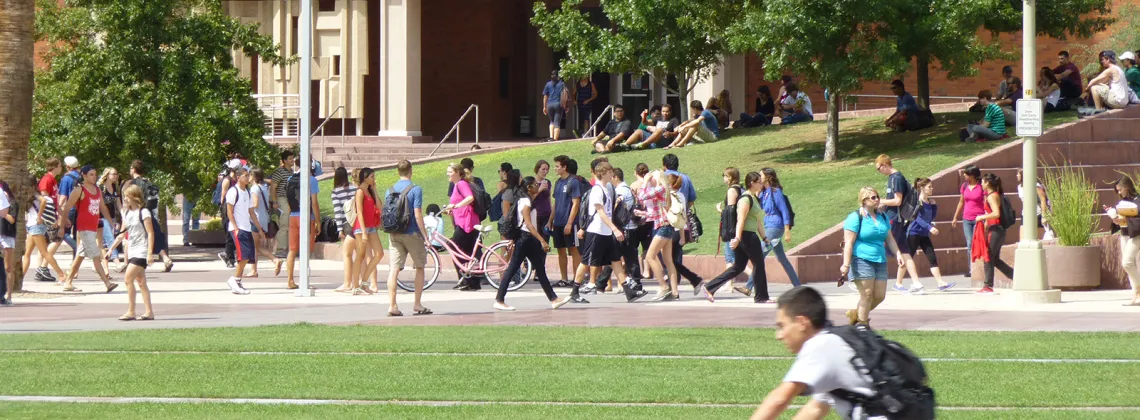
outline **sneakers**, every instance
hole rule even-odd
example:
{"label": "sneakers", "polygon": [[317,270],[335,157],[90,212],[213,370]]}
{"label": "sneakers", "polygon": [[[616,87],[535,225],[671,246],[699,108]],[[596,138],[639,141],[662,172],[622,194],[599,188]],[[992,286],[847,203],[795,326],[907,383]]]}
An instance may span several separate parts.
{"label": "sneakers", "polygon": [[676,294],[669,293],[664,297],[663,301],[678,301],[680,300],[679,295],[674,295]]}
{"label": "sneakers", "polygon": [[623,284],[623,290],[629,304],[647,295],[648,293],[642,290],[636,289],[633,283],[627,281],[627,282]]}
{"label": "sneakers", "polygon": [[739,286],[737,286],[732,289],[736,292],[742,294],[746,296],[751,296],[752,292],[751,290],[745,287]]}
{"label": "sneakers", "polygon": [[926,293],[925,288],[921,285],[917,285],[917,284],[913,286],[906,292],[912,295],[925,295]]}
{"label": "sneakers", "polygon": [[50,270],[44,267],[40,267],[42,268],[38,268],[34,277],[36,281],[45,282],[57,282],[56,278],[51,274]]}
{"label": "sneakers", "polygon": [[908,289],[904,286],[900,284],[896,283],[891,287],[895,290],[901,292],[908,292]]}
{"label": "sneakers", "polygon": [[6,298],[2,297],[0,297],[0,306],[12,306],[13,302],[10,300]]}
{"label": "sneakers", "polygon": [[651,299],[652,301],[657,302],[663,301],[667,298],[666,297],[670,296],[670,292],[667,290],[662,290]]}
{"label": "sneakers", "polygon": [[587,284],[582,286],[581,285],[579,293],[582,294],[597,294],[598,290],[597,291],[597,286],[594,284]]}
{"label": "sneakers", "polygon": [[219,252],[217,255],[220,260],[224,263],[227,268],[234,268],[237,266],[234,262],[227,259],[226,256],[225,252]]}
{"label": "sneakers", "polygon": [[238,295],[247,295],[251,293],[241,285],[241,280],[234,277],[230,277],[227,281],[227,284],[230,288],[232,293]]}
{"label": "sneakers", "polygon": [[977,291],[976,294],[988,295],[989,294],[993,294],[996,292],[990,287],[983,287],[983,288]]}
{"label": "sneakers", "polygon": [[938,290],[944,292],[949,290],[955,287],[957,283],[953,282],[950,282],[946,284],[938,287]]}
{"label": "sneakers", "polygon": [[513,311],[516,309],[504,303],[495,302],[497,303],[494,303],[493,308],[500,311]]}

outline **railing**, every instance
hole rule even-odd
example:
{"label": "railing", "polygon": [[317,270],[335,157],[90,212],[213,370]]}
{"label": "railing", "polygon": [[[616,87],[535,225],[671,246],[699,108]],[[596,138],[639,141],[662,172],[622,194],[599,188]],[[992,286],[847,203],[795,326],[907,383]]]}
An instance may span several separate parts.
{"label": "railing", "polygon": [[[864,109],[894,108],[894,103],[897,98],[895,95],[884,95],[859,94],[855,95],[844,95],[846,99],[853,96],[856,100],[853,102],[844,101],[842,111],[857,111],[862,98],[866,98],[874,105],[864,105]],[[935,105],[937,100],[940,103],[964,103],[977,101],[977,97],[957,96],[930,96],[930,105]]]}
{"label": "railing", "polygon": [[599,116],[583,134],[583,138],[590,138],[596,136],[597,130],[597,126],[602,119],[608,115],[612,114],[613,106],[609,104],[600,114]]}
{"label": "railing", "polygon": [[[344,109],[344,105],[340,105],[321,122],[318,127],[314,130],[312,135],[310,135],[310,140],[317,132],[321,133],[322,140],[321,145],[321,160],[323,161],[327,156],[327,149],[325,146],[326,137],[324,135],[324,127],[334,116]],[[342,147],[345,143],[345,118],[341,117],[341,129]]]}
{"label": "railing", "polygon": [[479,139],[479,106],[476,104],[471,104],[455,123],[446,135],[441,140],[437,146],[431,152],[428,157],[432,157],[434,154],[453,133],[455,134],[456,148],[456,153],[460,153],[460,125],[470,113],[473,109],[475,112],[475,145],[478,145]]}
{"label": "railing", "polygon": [[263,113],[263,121],[265,129],[264,139],[268,141],[281,137],[289,137],[296,138],[299,134],[299,117],[300,113],[299,94],[256,94],[252,96],[257,103],[259,108]]}

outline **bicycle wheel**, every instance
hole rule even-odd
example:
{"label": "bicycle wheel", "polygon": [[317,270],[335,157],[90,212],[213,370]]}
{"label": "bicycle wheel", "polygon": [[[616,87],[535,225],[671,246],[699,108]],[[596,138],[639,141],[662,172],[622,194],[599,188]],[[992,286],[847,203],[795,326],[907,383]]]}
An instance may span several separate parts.
{"label": "bicycle wheel", "polygon": [[[503,241],[491,246],[484,256],[481,262],[481,268],[488,278],[491,287],[498,289],[503,274],[510,262],[510,254],[506,253],[509,247],[509,242]],[[534,275],[532,267],[529,260],[523,260],[522,265],[509,284],[508,291],[514,291],[523,287]]]}
{"label": "bicycle wheel", "polygon": [[[424,290],[429,289],[438,279],[440,271],[440,261],[438,253],[429,245],[425,245],[426,251],[425,267]],[[404,269],[400,271],[397,277],[397,284],[400,289],[409,292],[414,292],[415,271],[409,258],[405,263]]]}

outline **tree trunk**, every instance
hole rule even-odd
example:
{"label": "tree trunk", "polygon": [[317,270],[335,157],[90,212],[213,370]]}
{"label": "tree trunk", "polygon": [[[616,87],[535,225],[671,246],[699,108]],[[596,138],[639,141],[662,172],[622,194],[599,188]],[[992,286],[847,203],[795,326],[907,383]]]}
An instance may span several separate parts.
{"label": "tree trunk", "polygon": [[825,143],[824,159],[825,163],[837,160],[837,152],[839,132],[839,115],[841,96],[839,92],[832,91],[827,101],[827,135]]}
{"label": "tree trunk", "polygon": [[916,69],[917,89],[918,97],[916,98],[919,106],[929,110],[930,98],[929,73],[929,55],[921,54],[917,57],[916,64]]}
{"label": "tree trunk", "polygon": [[686,72],[679,81],[679,99],[680,105],[677,111],[681,121],[685,121],[691,118],[689,115],[689,109],[687,105],[688,101],[688,96],[691,90],[689,87],[690,76]]}
{"label": "tree trunk", "polygon": [[[26,203],[30,188],[27,165],[32,116],[34,79],[34,0],[0,0],[0,180],[7,181],[15,197],[10,197],[13,202]],[[18,229],[16,249],[9,264],[13,269],[8,272],[9,278],[15,280],[14,288],[19,291],[22,287],[22,269],[17,256],[23,252],[26,229]],[[17,226],[24,225],[18,221]]]}

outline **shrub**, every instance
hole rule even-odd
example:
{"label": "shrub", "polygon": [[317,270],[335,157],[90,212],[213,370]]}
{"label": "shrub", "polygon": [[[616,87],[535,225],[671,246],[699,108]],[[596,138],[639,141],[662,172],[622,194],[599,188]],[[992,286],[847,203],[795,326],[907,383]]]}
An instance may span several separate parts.
{"label": "shrub", "polygon": [[1061,246],[1089,246],[1091,235],[1098,224],[1097,214],[1094,210],[1097,198],[1094,183],[1090,181],[1082,169],[1073,166],[1071,162],[1063,160],[1047,168],[1041,181],[1052,204],[1043,210],[1043,214],[1055,233]]}
{"label": "shrub", "polygon": [[222,220],[219,218],[214,218],[207,222],[202,230],[209,231],[223,231]]}

